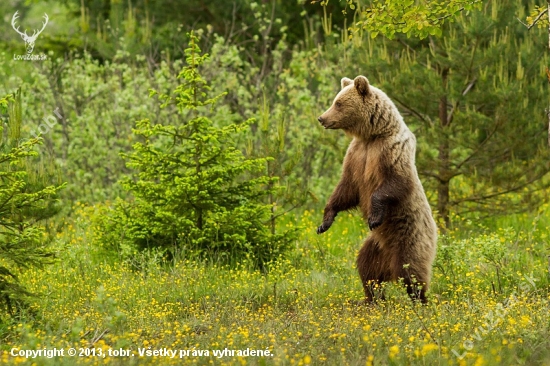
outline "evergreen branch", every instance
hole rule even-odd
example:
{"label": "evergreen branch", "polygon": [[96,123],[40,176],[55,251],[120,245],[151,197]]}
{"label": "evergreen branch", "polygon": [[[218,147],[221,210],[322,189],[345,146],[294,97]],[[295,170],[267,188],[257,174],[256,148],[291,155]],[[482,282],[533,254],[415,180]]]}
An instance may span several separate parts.
{"label": "evergreen branch", "polygon": [[526,187],[545,176],[549,172],[543,171],[530,179],[523,183],[500,192],[495,192],[491,194],[484,195],[475,197],[469,197],[462,199],[454,201],[449,202],[450,205],[456,205],[467,202],[480,202],[506,194],[514,192]]}
{"label": "evergreen branch", "polygon": [[[487,218],[496,215],[503,214],[502,207],[496,203],[488,199],[484,202],[480,201],[475,203],[479,205],[483,205],[485,214],[480,216],[480,219]],[[467,208],[461,209],[455,212],[460,216],[469,213],[480,213],[479,207],[474,206],[467,206]],[[542,186],[535,189],[531,189],[528,191],[530,194],[546,190],[550,187],[550,183],[547,183]],[[516,213],[528,212],[531,208],[525,204],[521,206],[517,207],[513,210]],[[467,201],[456,201],[455,206],[458,207],[464,207],[460,204],[467,204]],[[507,211],[506,213],[508,214],[511,212]],[[500,202],[501,205],[505,203]]]}
{"label": "evergreen branch", "polygon": [[433,178],[439,181],[442,181],[442,179],[438,174],[428,171],[420,171],[419,174],[425,176]]}
{"label": "evergreen branch", "polygon": [[397,96],[393,96],[391,97],[395,100],[410,112],[422,121],[429,124],[431,127],[433,124],[429,116],[424,117],[424,116],[408,105],[402,100],[396,97]]}
{"label": "evergreen branch", "polygon": [[14,191],[13,190],[11,196],[8,197],[0,206],[0,212],[2,212],[3,211],[6,204],[15,196],[16,192]]}
{"label": "evergreen branch", "polygon": [[496,133],[499,127],[497,123],[495,123],[492,130],[487,136],[475,149],[470,155],[461,162],[455,166],[457,170],[460,170],[462,166],[469,162],[474,156],[478,154],[485,145]]}

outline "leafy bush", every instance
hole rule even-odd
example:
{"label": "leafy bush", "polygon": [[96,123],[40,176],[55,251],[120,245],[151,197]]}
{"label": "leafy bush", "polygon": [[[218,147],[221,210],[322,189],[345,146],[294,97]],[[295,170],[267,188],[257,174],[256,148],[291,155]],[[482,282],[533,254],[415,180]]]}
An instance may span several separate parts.
{"label": "leafy bush", "polygon": [[[160,110],[160,104],[148,96],[147,90],[154,89],[161,93],[167,93],[178,86],[177,76],[184,60],[169,58],[159,63],[149,63],[148,59],[140,55],[133,55],[121,50],[109,62],[100,62],[87,53],[68,55],[68,59],[52,57],[25,71],[26,64],[7,58],[0,58],[0,95],[20,86],[24,88],[22,135],[29,136],[38,131],[46,118],[56,118],[57,123],[42,136],[44,143],[40,150],[41,155],[49,155],[55,159],[68,186],[62,193],[62,200],[95,203],[124,197],[126,193],[117,182],[129,171],[119,153],[130,153],[136,137],[131,130],[134,121],[148,117],[152,123],[177,124],[178,114],[174,104]],[[217,127],[252,118],[256,118],[247,132],[239,135],[238,148],[250,156],[271,156],[268,173],[280,177],[275,185],[287,187],[271,197],[276,206],[274,216],[303,205],[310,208],[316,207],[310,193],[322,200],[329,194],[338,178],[342,158],[349,142],[343,134],[328,134],[318,124],[316,117],[331,101],[338,88],[340,75],[330,66],[327,53],[295,47],[284,37],[271,47],[262,49],[262,57],[268,58],[265,68],[249,60],[244,48],[234,41],[215,34],[196,31],[210,56],[200,67],[200,72],[211,84],[210,97],[227,92],[213,110],[203,111]],[[343,52],[339,49],[328,52],[335,61]],[[274,29],[285,28],[281,25],[273,25]]]}
{"label": "leafy bush", "polygon": [[195,35],[191,35],[191,41],[186,52],[187,65],[178,76],[183,82],[170,94],[160,94],[159,99],[164,107],[175,103],[182,121],[176,124],[152,124],[149,119],[138,121],[134,133],[142,140],[134,145],[132,154],[123,154],[129,168],[134,170],[134,174],[122,180],[121,184],[135,199],[130,202],[118,200],[114,206],[100,221],[100,241],[104,244],[115,244],[126,254],[149,248],[161,248],[173,255],[194,255],[231,261],[247,259],[260,266],[277,256],[287,247],[293,235],[287,233],[280,234],[268,230],[266,224],[270,219],[271,206],[263,202],[268,195],[274,193],[273,183],[277,178],[264,175],[269,158],[247,159],[235,146],[233,136],[246,131],[252,121],[218,127],[206,116],[223,94],[212,98],[208,97],[209,84],[199,73],[198,69],[208,56],[201,55]]}

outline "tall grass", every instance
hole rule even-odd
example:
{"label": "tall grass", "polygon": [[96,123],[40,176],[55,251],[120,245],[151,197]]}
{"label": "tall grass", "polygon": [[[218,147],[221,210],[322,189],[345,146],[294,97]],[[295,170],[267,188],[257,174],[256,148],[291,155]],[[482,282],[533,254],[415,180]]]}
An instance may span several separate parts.
{"label": "tall grass", "polygon": [[[451,231],[441,239],[428,306],[413,305],[398,283],[385,286],[387,301],[370,306],[356,305],[363,295],[354,264],[357,251],[366,235],[365,227],[357,214],[342,214],[326,235],[317,236],[314,229],[321,218],[321,212],[306,211],[280,224],[301,227],[302,234],[288,257],[273,260],[267,273],[250,270],[246,264],[233,268],[212,263],[197,263],[182,259],[167,263],[153,253],[136,256],[133,262],[123,262],[94,243],[94,229],[89,224],[97,209],[78,206],[76,215],[56,237],[59,261],[45,271],[29,270],[22,275],[23,284],[37,294],[28,310],[15,316],[2,316],[2,363],[50,365],[95,364],[136,364],[366,365],[441,365],[548,364],[550,360],[549,292],[546,261],[547,237],[540,224],[549,220],[547,208],[539,216],[536,227],[527,225],[529,218],[499,219],[485,225],[496,225],[490,230],[464,221],[461,230]],[[80,348],[107,356],[38,358],[28,359],[9,355],[13,347],[24,349]],[[270,357],[215,355],[213,350],[269,350]],[[163,356],[140,356],[139,351],[157,349],[183,350],[183,358]],[[122,348],[135,356],[109,356],[108,352]],[[198,350],[210,352],[199,357]]]}

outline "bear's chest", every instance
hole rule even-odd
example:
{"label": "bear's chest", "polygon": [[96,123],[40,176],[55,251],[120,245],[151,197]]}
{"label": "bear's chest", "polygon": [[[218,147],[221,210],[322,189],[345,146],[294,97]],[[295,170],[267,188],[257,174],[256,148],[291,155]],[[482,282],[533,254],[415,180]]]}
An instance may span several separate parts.
{"label": "bear's chest", "polygon": [[361,199],[370,197],[374,191],[381,184],[380,169],[380,147],[375,144],[368,145],[355,140],[352,143],[348,151],[349,159],[349,163],[352,169],[353,175],[353,183],[358,186],[358,191],[361,192]]}

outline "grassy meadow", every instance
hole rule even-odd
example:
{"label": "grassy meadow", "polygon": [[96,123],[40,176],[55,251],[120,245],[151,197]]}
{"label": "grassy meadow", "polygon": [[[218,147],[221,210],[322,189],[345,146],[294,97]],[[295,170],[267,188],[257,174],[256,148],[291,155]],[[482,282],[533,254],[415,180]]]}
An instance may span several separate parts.
{"label": "grassy meadow", "polygon": [[[549,76],[548,3],[534,0],[349,0],[345,1],[167,0],[0,0],[0,142],[0,364],[15,365],[478,365],[550,365],[550,149],[548,145]],[[341,79],[360,76],[387,93],[417,138],[415,163],[430,205],[441,230],[427,306],[413,303],[400,283],[383,284],[386,300],[367,305],[354,261],[369,231],[357,211],[340,213],[330,230],[317,236],[325,203],[338,181],[349,140],[342,131],[324,130],[317,119],[341,89]],[[32,52],[22,30],[40,32]],[[376,106],[369,123],[386,117]],[[384,136],[385,132],[373,130],[365,141]]]}
{"label": "grassy meadow", "polygon": [[[491,224],[506,229],[491,229],[472,222],[463,222],[460,230],[451,231],[440,238],[428,306],[413,305],[399,285],[386,285],[386,301],[371,306],[357,305],[363,294],[354,265],[356,253],[367,232],[357,213],[342,214],[327,233],[317,236],[314,229],[322,213],[306,211],[284,225],[300,227],[301,235],[288,256],[270,264],[267,274],[248,269],[246,264],[235,267],[178,260],[167,262],[152,253],[138,255],[133,263],[106,256],[94,241],[93,218],[100,212],[97,207],[77,205],[74,217],[56,235],[55,244],[59,259],[45,270],[29,269],[20,278],[28,290],[39,295],[32,299],[31,307],[0,332],[2,339],[2,363],[32,365],[110,364],[121,365],[161,364],[272,365],[550,365],[550,299],[547,255],[550,208],[546,205],[535,215],[522,215],[492,220]],[[10,354],[13,349],[76,349],[81,356],[27,358]],[[139,353],[164,349],[177,351],[176,357]],[[248,349],[270,353],[263,357],[236,353]]]}

